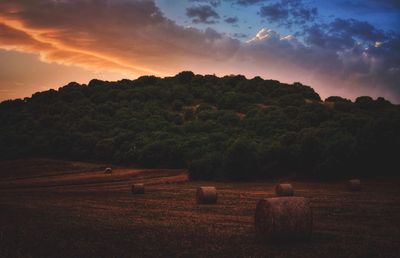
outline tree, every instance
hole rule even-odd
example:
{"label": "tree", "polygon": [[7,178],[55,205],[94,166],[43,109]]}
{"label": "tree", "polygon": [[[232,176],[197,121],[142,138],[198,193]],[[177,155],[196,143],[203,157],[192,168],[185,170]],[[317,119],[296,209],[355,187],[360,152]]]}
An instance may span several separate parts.
{"label": "tree", "polygon": [[189,71],[184,71],[180,73],[175,76],[175,78],[177,78],[180,83],[185,84],[189,83],[191,82],[193,77],[195,76],[193,72]]}
{"label": "tree", "polygon": [[258,146],[251,139],[245,138],[239,138],[230,145],[225,155],[224,162],[224,175],[229,178],[237,180],[255,177],[259,173],[258,168]]}
{"label": "tree", "polygon": [[213,152],[206,154],[203,158],[195,160],[189,163],[188,170],[190,178],[190,179],[195,180],[208,180],[218,178],[222,176],[221,173],[222,156],[220,153],[216,152]]}

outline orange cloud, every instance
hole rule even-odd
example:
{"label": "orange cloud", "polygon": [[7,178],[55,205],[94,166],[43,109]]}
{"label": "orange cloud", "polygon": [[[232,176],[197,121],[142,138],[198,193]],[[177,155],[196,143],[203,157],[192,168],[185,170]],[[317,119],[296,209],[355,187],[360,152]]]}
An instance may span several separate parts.
{"label": "orange cloud", "polygon": [[65,44],[59,39],[57,30],[38,30],[32,29],[15,20],[8,20],[7,17],[0,17],[0,48],[8,50],[15,50],[28,53],[39,53],[41,60],[47,62],[53,62],[66,65],[75,65],[81,67],[98,71],[104,70],[118,72],[125,74],[139,75],[145,73],[150,73],[160,75],[164,75],[156,71],[146,68],[136,66],[114,57],[105,55],[99,52],[84,49],[90,47],[90,43],[95,43],[95,40],[86,39],[82,36],[75,41],[80,43],[77,48],[73,45]]}
{"label": "orange cloud", "polygon": [[[89,69],[114,71],[135,76],[145,74],[166,75],[184,68],[186,62],[191,62],[195,58],[202,59],[207,58],[224,60],[232,47],[225,50],[218,45],[229,43],[234,45],[235,41],[224,37],[211,30],[204,32],[191,28],[182,28],[164,17],[152,1],[139,1],[114,5],[103,1],[84,1],[70,2],[38,1],[34,3],[18,0],[3,5],[0,14],[0,23],[4,29],[0,41],[0,48],[9,49],[30,53],[34,52],[39,53],[42,61],[71,65],[75,65]],[[63,20],[67,18],[68,24]],[[12,41],[7,38],[12,37]]]}

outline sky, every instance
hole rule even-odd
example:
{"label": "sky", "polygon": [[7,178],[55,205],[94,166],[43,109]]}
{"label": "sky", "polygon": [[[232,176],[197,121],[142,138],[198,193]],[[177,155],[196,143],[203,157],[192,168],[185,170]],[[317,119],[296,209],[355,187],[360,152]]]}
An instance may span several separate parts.
{"label": "sky", "polygon": [[93,78],[112,81],[123,79],[134,79],[143,75],[172,76],[180,72],[189,70],[199,74],[215,74],[219,76],[235,74],[242,74],[249,78],[260,76],[265,79],[273,79],[288,83],[299,82],[312,87],[324,98],[331,96],[342,96],[353,100],[359,96],[369,95],[375,98],[381,96],[395,103],[400,103],[400,0],[335,0],[327,1],[303,0],[102,0],[0,0],[0,100],[28,97],[35,92],[58,88],[72,81],[87,83]]}

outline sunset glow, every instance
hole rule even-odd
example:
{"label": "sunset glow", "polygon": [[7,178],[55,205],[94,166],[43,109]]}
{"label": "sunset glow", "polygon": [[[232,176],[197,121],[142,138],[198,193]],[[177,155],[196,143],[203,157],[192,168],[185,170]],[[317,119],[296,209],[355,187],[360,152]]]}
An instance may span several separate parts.
{"label": "sunset glow", "polygon": [[[272,1],[237,1],[233,0],[219,1],[195,0],[186,1],[104,0],[57,1],[49,0],[32,1],[18,0],[0,2],[0,68],[0,100],[26,97],[37,91],[60,87],[71,81],[85,83],[94,78],[106,80],[132,79],[144,75],[171,76],[183,70],[191,70],[196,73],[224,75],[231,74],[242,74],[250,78],[256,76],[290,83],[298,81],[311,86],[324,98],[333,95],[342,95],[351,99],[361,95],[382,96],[396,103],[400,103],[400,65],[399,34],[398,30],[400,7],[395,1],[334,1],[330,4],[321,4],[317,1],[286,0]],[[58,70],[57,77],[51,74],[51,70]],[[31,66],[44,67],[40,72]],[[30,77],[41,77],[34,82]]]}

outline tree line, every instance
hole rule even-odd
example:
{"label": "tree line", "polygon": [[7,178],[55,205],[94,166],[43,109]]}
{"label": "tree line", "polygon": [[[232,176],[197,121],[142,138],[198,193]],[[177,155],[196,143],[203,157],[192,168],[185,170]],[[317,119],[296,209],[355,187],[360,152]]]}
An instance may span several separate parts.
{"label": "tree line", "polygon": [[93,80],[86,86],[73,82],[59,89],[35,93],[29,98],[3,101],[0,105],[0,159],[10,159],[32,157],[45,157],[80,160],[93,160],[128,165],[133,164],[145,167],[187,167],[192,179],[225,179],[244,180],[294,175],[298,177],[321,179],[332,179],[352,176],[383,175],[396,175],[396,161],[400,144],[400,106],[392,104],[383,98],[359,97],[354,102],[338,96],[329,97],[323,101],[313,89],[300,83],[286,84],[273,80],[264,80],[259,77],[248,79],[241,75],[220,77],[212,75],[196,75],[191,72],[182,72],[173,77],[160,78],[152,76],[144,76],[137,79],[112,82]]}

